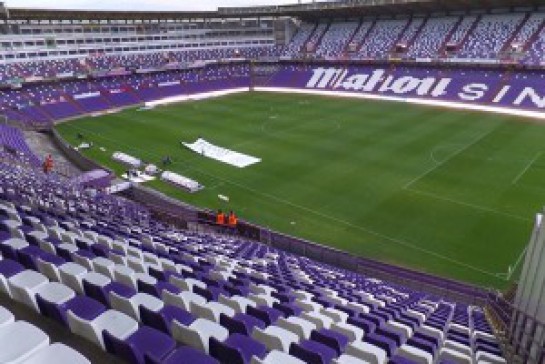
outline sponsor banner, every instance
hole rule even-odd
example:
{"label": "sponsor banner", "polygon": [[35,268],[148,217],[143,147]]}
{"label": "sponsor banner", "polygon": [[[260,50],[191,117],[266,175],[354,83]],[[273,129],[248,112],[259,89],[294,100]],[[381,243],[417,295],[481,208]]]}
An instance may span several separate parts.
{"label": "sponsor banner", "polygon": [[88,93],[73,95],[74,100],[75,99],[84,99],[89,98],[96,97],[100,96],[100,92],[90,92]]}
{"label": "sponsor banner", "polygon": [[167,81],[169,82],[164,82],[158,83],[158,87],[163,87],[168,86],[179,85],[180,83],[180,81]]}
{"label": "sponsor banner", "polygon": [[476,103],[507,107],[545,110],[545,72],[517,72],[507,73],[495,70],[466,70],[462,69],[452,70],[442,68],[400,67],[393,70],[388,68],[374,67],[306,67],[286,66],[274,75],[267,86],[299,88],[304,89],[373,94],[403,97],[435,99],[471,103]]}

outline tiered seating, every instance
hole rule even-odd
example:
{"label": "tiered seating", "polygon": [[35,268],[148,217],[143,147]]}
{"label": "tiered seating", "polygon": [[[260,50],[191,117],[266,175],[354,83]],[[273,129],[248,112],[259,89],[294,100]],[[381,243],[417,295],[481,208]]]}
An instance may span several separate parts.
{"label": "tiered seating", "polygon": [[[16,321],[14,315],[4,307],[0,306],[0,362],[5,363],[21,363],[34,364],[54,362],[61,364],[90,364],[89,360],[79,353],[71,348],[61,343],[57,343],[51,344],[51,341],[47,334],[37,327],[25,321],[20,320]],[[30,282],[30,276],[34,276],[34,272],[30,271],[25,271],[23,266],[13,261],[0,261],[0,267],[5,270],[9,269],[14,273],[9,279],[9,284],[14,287],[21,283],[25,283]],[[14,271],[19,271],[15,275]]]}
{"label": "tiered seating", "polygon": [[512,43],[524,46],[539,29],[542,25],[545,20],[545,13],[532,13],[522,27],[514,39]]}
{"label": "tiered seating", "polygon": [[524,18],[524,14],[514,13],[516,14],[487,15],[483,15],[481,19],[472,33],[464,44],[458,56],[462,58],[483,59],[496,59],[508,39],[512,37],[513,33]]}
{"label": "tiered seating", "polygon": [[77,116],[85,113],[96,112],[115,107],[132,105],[138,103],[186,93],[194,93],[245,86],[249,85],[249,66],[245,64],[235,65],[212,66],[191,70],[173,71],[131,75],[105,78],[90,81],[86,80],[70,81],[59,83],[48,83],[26,86],[21,89],[13,89],[2,92],[0,96],[0,112],[10,118],[24,122],[30,121],[47,122]]}
{"label": "tiered seating", "polygon": [[531,64],[542,65],[545,61],[545,28],[542,29],[536,39],[531,45],[524,59],[524,63]]}
{"label": "tiered seating", "polygon": [[364,21],[360,26],[352,38],[353,39],[349,42],[356,47],[362,46],[361,45],[369,31],[374,24],[374,22],[370,21]]}
{"label": "tiered seating", "polygon": [[67,181],[52,175],[45,179],[39,171],[0,164],[0,251],[4,259],[0,262],[0,288],[13,299],[62,324],[73,333],[88,339],[99,347],[130,362],[175,363],[184,358],[193,362],[249,363],[251,359],[263,363],[291,362],[346,363],[421,362],[426,363],[443,362],[472,363],[478,359],[504,364],[499,346],[480,308],[446,301],[442,299],[294,255],[257,243],[235,238],[194,233],[174,229],[152,219],[146,209],[123,199],[99,193],[92,195]]}
{"label": "tiered seating", "polygon": [[421,18],[413,18],[401,36],[398,40],[398,44],[411,45],[412,41],[415,37],[425,21],[425,19]]}
{"label": "tiered seating", "polygon": [[459,19],[456,17],[444,17],[440,18],[429,18],[426,23],[410,48],[409,47],[408,57],[413,58],[434,58],[438,56],[440,50],[446,39]]}
{"label": "tiered seating", "polygon": [[336,22],[332,24],[324,35],[320,44],[316,51],[316,54],[325,58],[337,58],[343,54],[349,40],[352,35],[356,30],[359,24],[356,22]]}
{"label": "tiered seating", "polygon": [[461,46],[463,41],[467,37],[468,33],[472,28],[477,20],[478,17],[473,15],[469,15],[464,17],[460,23],[456,28],[449,41],[449,43]]}
{"label": "tiered seating", "polygon": [[299,54],[304,46],[311,35],[316,25],[309,23],[303,23],[288,45],[284,49],[282,55],[286,57],[293,57]]}
{"label": "tiered seating", "polygon": [[328,23],[319,23],[314,30],[309,39],[307,43],[311,48],[315,50],[319,44],[320,41],[323,35],[326,31],[328,27]]}
{"label": "tiered seating", "polygon": [[387,56],[405,28],[407,24],[408,20],[379,20],[372,29],[361,48],[358,55],[363,58],[386,58]]}

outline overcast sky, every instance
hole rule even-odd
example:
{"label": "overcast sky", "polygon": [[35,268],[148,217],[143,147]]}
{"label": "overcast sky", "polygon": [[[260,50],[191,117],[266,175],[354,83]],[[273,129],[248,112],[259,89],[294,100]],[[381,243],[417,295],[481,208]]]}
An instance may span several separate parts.
{"label": "overcast sky", "polygon": [[[299,0],[2,0],[8,7],[17,8],[39,8],[62,9],[81,9],[104,10],[127,10],[145,11],[190,10],[215,10],[219,7],[242,6],[276,5],[297,3]],[[311,2],[308,0],[304,0],[301,2]]]}

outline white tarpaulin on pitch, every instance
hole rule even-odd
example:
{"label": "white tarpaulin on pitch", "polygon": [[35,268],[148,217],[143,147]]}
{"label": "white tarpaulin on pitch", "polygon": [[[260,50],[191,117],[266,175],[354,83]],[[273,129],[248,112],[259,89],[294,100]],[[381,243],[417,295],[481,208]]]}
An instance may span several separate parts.
{"label": "white tarpaulin on pitch", "polygon": [[260,162],[260,158],[253,157],[212,144],[202,138],[198,138],[194,143],[181,143],[191,150],[202,155],[240,168],[244,168],[250,165]]}

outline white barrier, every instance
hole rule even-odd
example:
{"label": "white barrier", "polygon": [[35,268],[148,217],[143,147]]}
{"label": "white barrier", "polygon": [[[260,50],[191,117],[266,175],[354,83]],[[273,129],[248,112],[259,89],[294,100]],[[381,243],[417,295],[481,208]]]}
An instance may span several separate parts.
{"label": "white barrier", "polygon": [[114,152],[112,156],[112,159],[116,161],[132,167],[137,168],[141,166],[142,162],[142,161],[136,158],[124,153],[120,152]]}
{"label": "white barrier", "polygon": [[178,187],[180,187],[192,193],[196,192],[205,187],[201,185],[196,181],[184,176],[168,171],[166,171],[161,174],[161,180],[168,182]]}
{"label": "white barrier", "polygon": [[241,88],[237,88],[207,92],[188,95],[181,95],[169,97],[157,100],[150,101],[145,103],[145,108],[150,108],[159,105],[165,105],[184,101],[193,100],[197,100],[206,99],[210,98],[223,96],[236,93],[247,92],[249,91],[249,87],[243,87]]}

